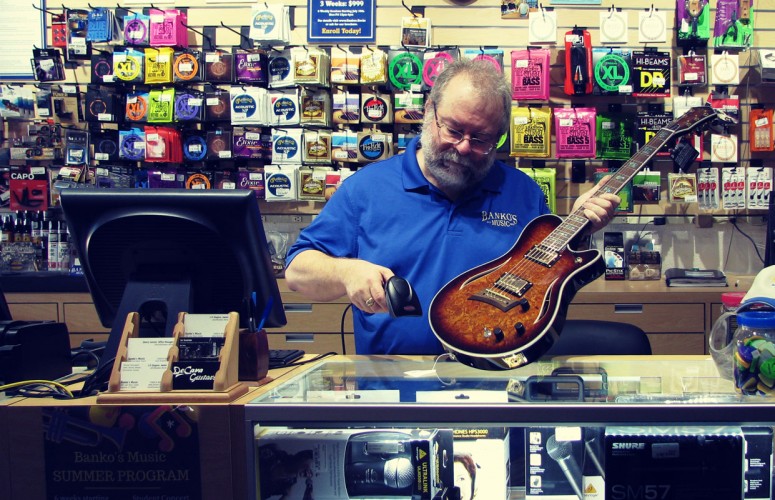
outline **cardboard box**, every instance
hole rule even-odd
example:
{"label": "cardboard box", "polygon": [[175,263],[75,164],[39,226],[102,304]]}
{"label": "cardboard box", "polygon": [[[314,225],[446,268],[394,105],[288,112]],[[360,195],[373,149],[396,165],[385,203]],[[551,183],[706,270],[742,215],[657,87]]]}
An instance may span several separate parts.
{"label": "cardboard box", "polygon": [[510,460],[509,437],[509,429],[501,427],[495,428],[465,428],[453,430],[454,468],[454,485],[460,488],[460,500],[484,499],[489,500],[509,499],[509,464]]}
{"label": "cardboard box", "polygon": [[659,252],[653,251],[639,251],[628,253],[628,263],[629,279],[634,281],[645,280],[661,280],[661,257]]}
{"label": "cardboard box", "polygon": [[730,499],[741,498],[744,489],[743,466],[744,439],[741,427],[607,427],[605,439],[605,499],[610,500],[631,500],[649,498],[657,498],[667,500],[684,500],[718,498]]}
{"label": "cardboard box", "polygon": [[621,232],[604,232],[604,248],[605,280],[625,280],[625,259],[623,235]]}
{"label": "cardboard box", "polygon": [[525,442],[527,458],[526,463],[526,500],[539,499],[548,497],[552,500],[578,500],[583,498],[583,482],[582,466],[584,451],[582,427],[530,427],[525,429]]}
{"label": "cardboard box", "polygon": [[310,498],[325,500],[380,497],[393,499],[424,500],[441,499],[453,483],[452,444],[452,431],[444,429],[293,429],[273,427],[257,429],[256,449],[259,496],[265,500],[281,498]]}
{"label": "cardboard box", "polygon": [[742,427],[746,443],[745,456],[745,491],[744,498],[752,500],[766,500],[772,498],[773,432],[772,427]]}

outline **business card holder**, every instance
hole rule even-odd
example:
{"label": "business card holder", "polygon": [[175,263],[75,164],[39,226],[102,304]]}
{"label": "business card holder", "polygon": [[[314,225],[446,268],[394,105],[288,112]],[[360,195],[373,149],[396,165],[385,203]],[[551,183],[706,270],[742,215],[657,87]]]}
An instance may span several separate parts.
{"label": "business card holder", "polygon": [[127,339],[139,336],[139,313],[133,312],[128,315],[109,381],[107,392],[100,393],[97,397],[98,403],[126,403],[131,404],[154,403],[204,403],[232,401],[246,393],[250,386],[239,382],[239,314],[231,311],[224,333],[224,343],[219,354],[219,366],[215,372],[211,389],[173,389],[173,364],[179,360],[178,339],[185,335],[184,326],[185,311],[178,314],[178,321],[173,331],[174,342],[167,355],[167,368],[163,373],[159,391],[137,391],[121,390],[121,365],[127,358]]}

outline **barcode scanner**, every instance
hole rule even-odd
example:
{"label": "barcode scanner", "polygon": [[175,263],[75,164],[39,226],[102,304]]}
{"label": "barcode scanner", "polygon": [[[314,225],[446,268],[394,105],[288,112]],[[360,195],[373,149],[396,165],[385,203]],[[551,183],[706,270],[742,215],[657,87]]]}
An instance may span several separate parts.
{"label": "barcode scanner", "polygon": [[422,308],[418,298],[409,282],[402,277],[394,276],[385,283],[385,295],[389,313],[391,317],[412,316],[422,316]]}

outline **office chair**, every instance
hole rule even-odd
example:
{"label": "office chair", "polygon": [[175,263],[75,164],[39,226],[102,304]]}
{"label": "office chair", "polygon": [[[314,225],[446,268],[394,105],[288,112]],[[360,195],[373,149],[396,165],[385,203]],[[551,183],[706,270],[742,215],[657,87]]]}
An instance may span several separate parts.
{"label": "office chair", "polygon": [[546,356],[579,355],[648,355],[652,354],[650,343],[646,333],[640,328],[634,325],[617,322],[593,320],[567,320],[557,340],[547,352]]}

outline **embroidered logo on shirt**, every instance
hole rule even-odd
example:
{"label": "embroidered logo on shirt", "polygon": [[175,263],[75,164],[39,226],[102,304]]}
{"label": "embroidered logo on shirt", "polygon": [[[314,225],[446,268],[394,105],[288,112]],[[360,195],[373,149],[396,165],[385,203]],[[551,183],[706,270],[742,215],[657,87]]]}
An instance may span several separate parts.
{"label": "embroidered logo on shirt", "polygon": [[482,211],[482,221],[493,226],[506,227],[510,227],[518,224],[518,218],[516,214],[494,212],[490,212]]}

